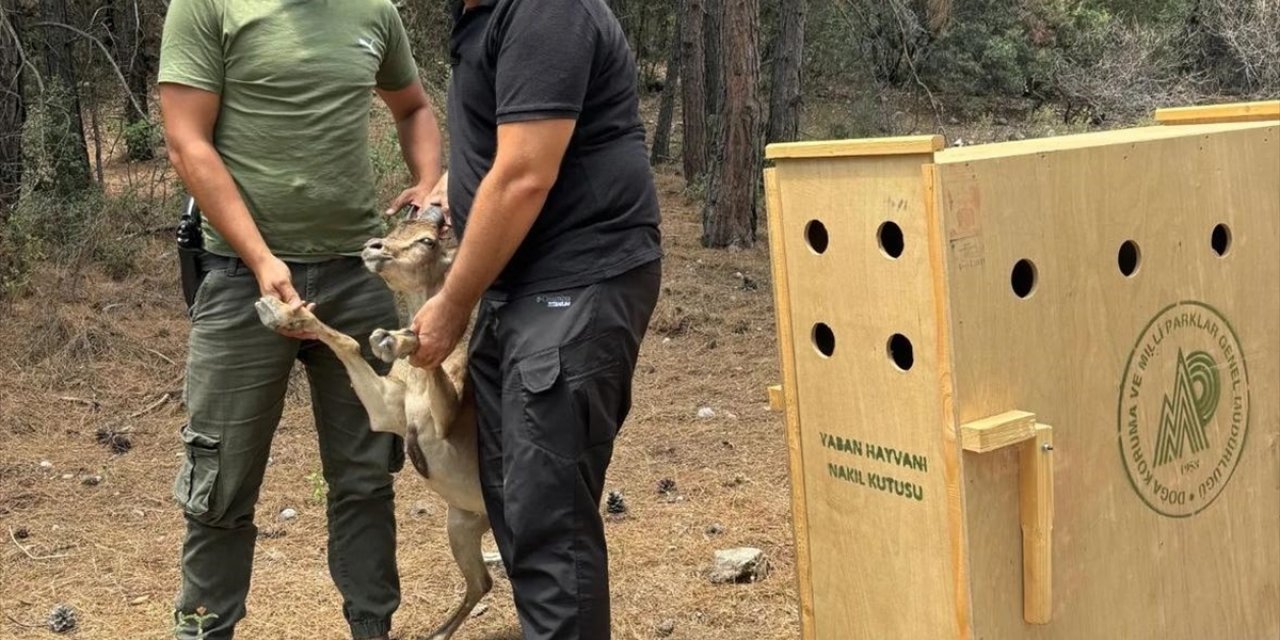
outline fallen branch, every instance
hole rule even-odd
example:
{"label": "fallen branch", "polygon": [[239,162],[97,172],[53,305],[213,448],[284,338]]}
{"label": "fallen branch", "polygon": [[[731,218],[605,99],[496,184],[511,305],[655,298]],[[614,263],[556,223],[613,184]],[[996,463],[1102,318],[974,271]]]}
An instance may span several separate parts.
{"label": "fallen branch", "polygon": [[170,401],[172,398],[170,393],[165,393],[157,400],[147,407],[128,416],[129,419],[136,419],[151,412]]}
{"label": "fallen branch", "polygon": [[33,629],[42,628],[46,625],[36,624],[28,624],[20,621],[7,612],[5,612],[5,616],[12,622],[22,627]]}
{"label": "fallen branch", "polygon": [[29,558],[34,561],[39,561],[56,559],[69,557],[69,554],[58,554],[43,556],[37,556],[32,554],[30,550],[19,543],[12,528],[9,528],[9,536],[12,542]]}
{"label": "fallen branch", "polygon": [[171,365],[176,366],[176,362],[170,358],[158,351],[150,348],[145,348],[148,352],[158,357]]}
{"label": "fallen branch", "polygon": [[95,410],[99,409],[102,405],[96,400],[76,397],[68,396],[62,396],[58,399],[68,402],[83,404],[91,407]]}

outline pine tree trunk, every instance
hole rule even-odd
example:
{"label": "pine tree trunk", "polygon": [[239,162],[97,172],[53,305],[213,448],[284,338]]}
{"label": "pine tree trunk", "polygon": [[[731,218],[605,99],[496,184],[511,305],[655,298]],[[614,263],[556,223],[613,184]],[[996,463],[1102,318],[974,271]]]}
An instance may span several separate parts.
{"label": "pine tree trunk", "polygon": [[725,0],[704,0],[705,8],[704,39],[704,56],[706,71],[707,143],[706,155],[709,161],[715,157],[719,140],[724,93],[724,58],[722,29]]}
{"label": "pine tree trunk", "polygon": [[704,29],[705,5],[703,0],[682,0],[681,4],[684,21],[682,28],[681,61],[681,73],[683,124],[683,146],[682,150],[684,173],[687,182],[692,184],[701,178],[707,168],[707,114],[705,86]]}
{"label": "pine tree trunk", "polygon": [[952,4],[951,0],[924,0],[923,14],[923,20],[926,24],[931,35],[937,37],[946,27],[950,21],[952,10]]}
{"label": "pine tree trunk", "polygon": [[23,96],[23,67],[19,53],[20,42],[14,40],[14,34],[21,34],[21,19],[16,10],[16,0],[0,0],[0,225],[4,225],[9,209],[17,203],[21,187],[23,172],[22,135],[26,112]]}
{"label": "pine tree trunk", "polygon": [[148,135],[137,134],[135,129],[148,121],[147,115],[152,61],[150,52],[145,49],[141,20],[141,8],[137,0],[113,0],[110,24],[114,45],[113,55],[116,63],[126,78],[129,94],[124,101],[123,108],[126,130],[135,134],[125,136],[128,158],[137,161],[151,160],[154,156],[154,148]]}
{"label": "pine tree trunk", "polygon": [[678,1],[673,2],[675,13],[667,58],[665,76],[658,117],[651,154],[651,165],[655,166],[670,159],[670,138],[674,113],[675,96],[677,95],[680,76],[680,68],[683,20]]}
{"label": "pine tree trunk", "polygon": [[709,247],[749,247],[755,243],[757,186],[761,176],[762,158],[761,150],[762,108],[759,96],[759,0],[723,0],[725,18],[722,27],[723,76],[726,81],[724,103],[721,112],[721,130],[711,170],[712,174],[703,221],[703,245]]}
{"label": "pine tree trunk", "polygon": [[719,114],[725,90],[723,75],[722,26],[725,0],[703,0],[705,14],[704,25],[704,51],[706,70],[706,104],[710,114]]}
{"label": "pine tree trunk", "polygon": [[[79,88],[73,55],[73,36],[70,31],[56,26],[43,26],[27,40],[33,45],[28,52],[39,59],[40,72],[44,79],[45,95],[40,97],[41,108],[45,113],[46,130],[42,135],[43,151],[51,162],[51,181],[40,186],[62,194],[71,194],[88,188],[92,182],[89,165],[87,147],[80,107]],[[41,0],[41,17],[46,23],[68,24],[66,0]]]}
{"label": "pine tree trunk", "polygon": [[793,141],[798,138],[802,103],[802,89],[801,85],[807,4],[807,0],[782,0],[780,7],[782,24],[778,42],[776,43],[773,63],[768,130],[766,138],[767,142],[780,142]]}

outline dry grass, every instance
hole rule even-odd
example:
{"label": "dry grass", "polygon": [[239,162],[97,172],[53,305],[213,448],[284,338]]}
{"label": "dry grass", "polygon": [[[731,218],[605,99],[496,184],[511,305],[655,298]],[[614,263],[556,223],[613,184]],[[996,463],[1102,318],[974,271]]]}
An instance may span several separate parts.
{"label": "dry grass", "polygon": [[[50,638],[42,623],[55,604],[68,603],[79,613],[79,638],[145,640],[165,638],[170,625],[183,527],[181,514],[168,496],[181,457],[177,430],[183,420],[180,398],[187,329],[170,241],[167,236],[143,239],[137,274],[117,283],[101,273],[58,274],[0,313],[0,638]],[[616,638],[652,638],[665,619],[676,623],[674,637],[705,640],[795,638],[797,630],[784,439],[780,419],[766,410],[765,386],[776,378],[767,253],[763,247],[729,254],[698,247],[698,213],[680,193],[684,180],[664,172],[660,175],[667,253],[665,289],[638,370],[634,412],[624,429],[607,485],[626,494],[631,513],[609,524]],[[304,381],[292,388],[258,509],[261,530],[248,615],[239,637],[275,639],[344,638],[340,600],[326,572],[324,508],[313,500],[308,475],[320,469]],[[424,638],[455,604],[463,585],[446,547],[443,505],[408,471],[397,482],[403,603],[396,620],[396,638]],[[745,545],[763,547],[772,559],[773,574],[756,585],[711,586],[704,576],[714,549]],[[466,623],[459,639],[515,640],[520,637],[507,583],[500,577],[485,614]],[[134,446],[120,455],[97,441],[101,428],[124,434]],[[662,478],[675,480],[679,499],[670,502],[656,490]],[[301,512],[296,521],[279,524],[274,515],[287,506]],[[716,418],[701,421],[694,416],[701,405],[715,408]],[[725,527],[717,536],[705,532],[713,522]],[[98,485],[82,483],[90,475],[102,476]],[[419,504],[427,514],[411,515]]]}

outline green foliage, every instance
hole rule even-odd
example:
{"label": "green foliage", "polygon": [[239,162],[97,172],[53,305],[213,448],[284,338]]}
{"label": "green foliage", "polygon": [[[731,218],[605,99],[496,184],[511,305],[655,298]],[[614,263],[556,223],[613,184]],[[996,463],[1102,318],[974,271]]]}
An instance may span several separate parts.
{"label": "green foliage", "polygon": [[454,2],[438,2],[397,2],[398,6],[409,37],[412,49],[428,92],[434,96],[438,104],[442,104],[450,70],[449,44],[452,21],[450,7]]}
{"label": "green foliage", "polygon": [[105,274],[115,281],[122,281],[137,272],[137,260],[141,251],[140,243],[136,242],[120,241],[122,242],[99,242],[94,245],[94,259],[102,268]]}
{"label": "green foliage", "polygon": [[20,296],[28,290],[33,270],[48,264],[76,267],[96,263],[108,277],[121,281],[136,272],[145,234],[126,232],[131,229],[152,229],[158,221],[157,216],[178,211],[176,204],[158,196],[130,190],[107,197],[94,189],[69,196],[61,196],[49,191],[30,191],[25,193],[6,219],[0,222],[0,300]]}
{"label": "green foliage", "polygon": [[[1264,99],[1280,95],[1280,15],[1272,0],[974,0],[963,2],[934,2],[926,0],[837,0],[811,4],[805,50],[806,95],[811,102],[847,103],[854,96],[875,95],[901,106],[903,91],[921,96],[938,118],[1018,110],[1029,112],[1051,104],[1064,120],[1099,124],[1104,121],[1131,122],[1159,106],[1211,101]],[[850,112],[839,125],[853,133],[861,122],[878,122],[875,133],[886,133],[884,124],[895,131],[904,120],[875,104],[882,113],[869,119]],[[809,122],[810,135],[822,135],[833,123]],[[817,110],[809,109],[805,117],[814,118]]]}
{"label": "green foliage", "polygon": [[204,626],[207,623],[220,617],[212,612],[207,613],[204,607],[200,607],[193,613],[189,614],[185,614],[179,611],[174,610],[174,619],[175,625],[173,631],[174,634],[193,628],[196,632],[196,640],[204,640],[206,636]]}
{"label": "green foliage", "polygon": [[369,148],[369,157],[373,168],[375,180],[375,188],[378,195],[380,206],[384,206],[402,190],[408,186],[411,177],[403,159],[398,137],[394,127],[383,127],[381,135],[371,138]]}
{"label": "green foliage", "polygon": [[27,118],[23,133],[24,181],[26,190],[47,191],[66,196],[88,189],[92,185],[82,139],[76,140],[71,132],[76,115],[72,106],[76,104],[73,93],[66,87],[50,78],[43,91],[27,98]]}
{"label": "green foliage", "polygon": [[157,124],[149,120],[137,120],[126,125],[123,132],[128,159],[132,161],[146,161],[155,157],[155,149],[164,141],[161,129]]}
{"label": "green foliage", "polygon": [[78,247],[85,238],[92,219],[92,212],[101,200],[93,193],[81,199],[69,201],[57,197],[47,192],[33,192],[26,195],[13,210],[4,225],[0,227],[0,299],[22,294],[30,283],[30,270],[39,263],[57,257],[57,253],[70,247]]}
{"label": "green foliage", "polygon": [[310,487],[309,501],[315,504],[324,504],[327,499],[328,485],[321,472],[316,471],[307,475],[306,479]]}
{"label": "green foliage", "polygon": [[1069,3],[1059,0],[1023,5],[997,0],[979,0],[957,5],[953,26],[934,43],[923,64],[923,72],[935,86],[949,93],[1017,96],[1053,85],[1054,69],[1066,59],[1085,65],[1101,56],[1104,36],[1114,17],[1104,9],[1081,3]]}

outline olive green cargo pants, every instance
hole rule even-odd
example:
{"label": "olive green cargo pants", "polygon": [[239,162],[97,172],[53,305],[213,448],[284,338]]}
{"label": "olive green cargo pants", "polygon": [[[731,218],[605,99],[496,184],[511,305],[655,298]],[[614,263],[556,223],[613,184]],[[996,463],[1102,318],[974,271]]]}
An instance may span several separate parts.
{"label": "olive green cargo pants", "polygon": [[[367,413],[354,394],[347,373],[333,352],[319,342],[294,340],[275,333],[260,324],[253,304],[260,294],[254,275],[238,260],[210,258],[208,275],[199,289],[193,307],[186,383],[189,418],[181,433],[187,455],[174,484],[174,495],[186,514],[187,532],[182,555],[182,586],[176,605],[178,615],[206,610],[203,628],[206,640],[232,639],[235,624],[244,616],[257,532],[254,514],[274,432],[282,415],[290,372],[295,361],[303,362],[309,379],[324,478],[328,484],[329,567],[354,638],[372,638],[387,633],[400,600],[393,502],[393,473],[403,466],[403,443],[397,435],[371,432]],[[344,258],[317,263],[291,265],[294,286],[305,300],[316,303],[315,314],[331,326],[357,339],[367,349],[367,336],[376,328],[393,328],[398,322],[393,296],[379,278],[367,272],[357,258]],[[181,624],[177,638],[196,638],[196,623]],[[381,372],[386,368],[367,352],[366,357]]]}

